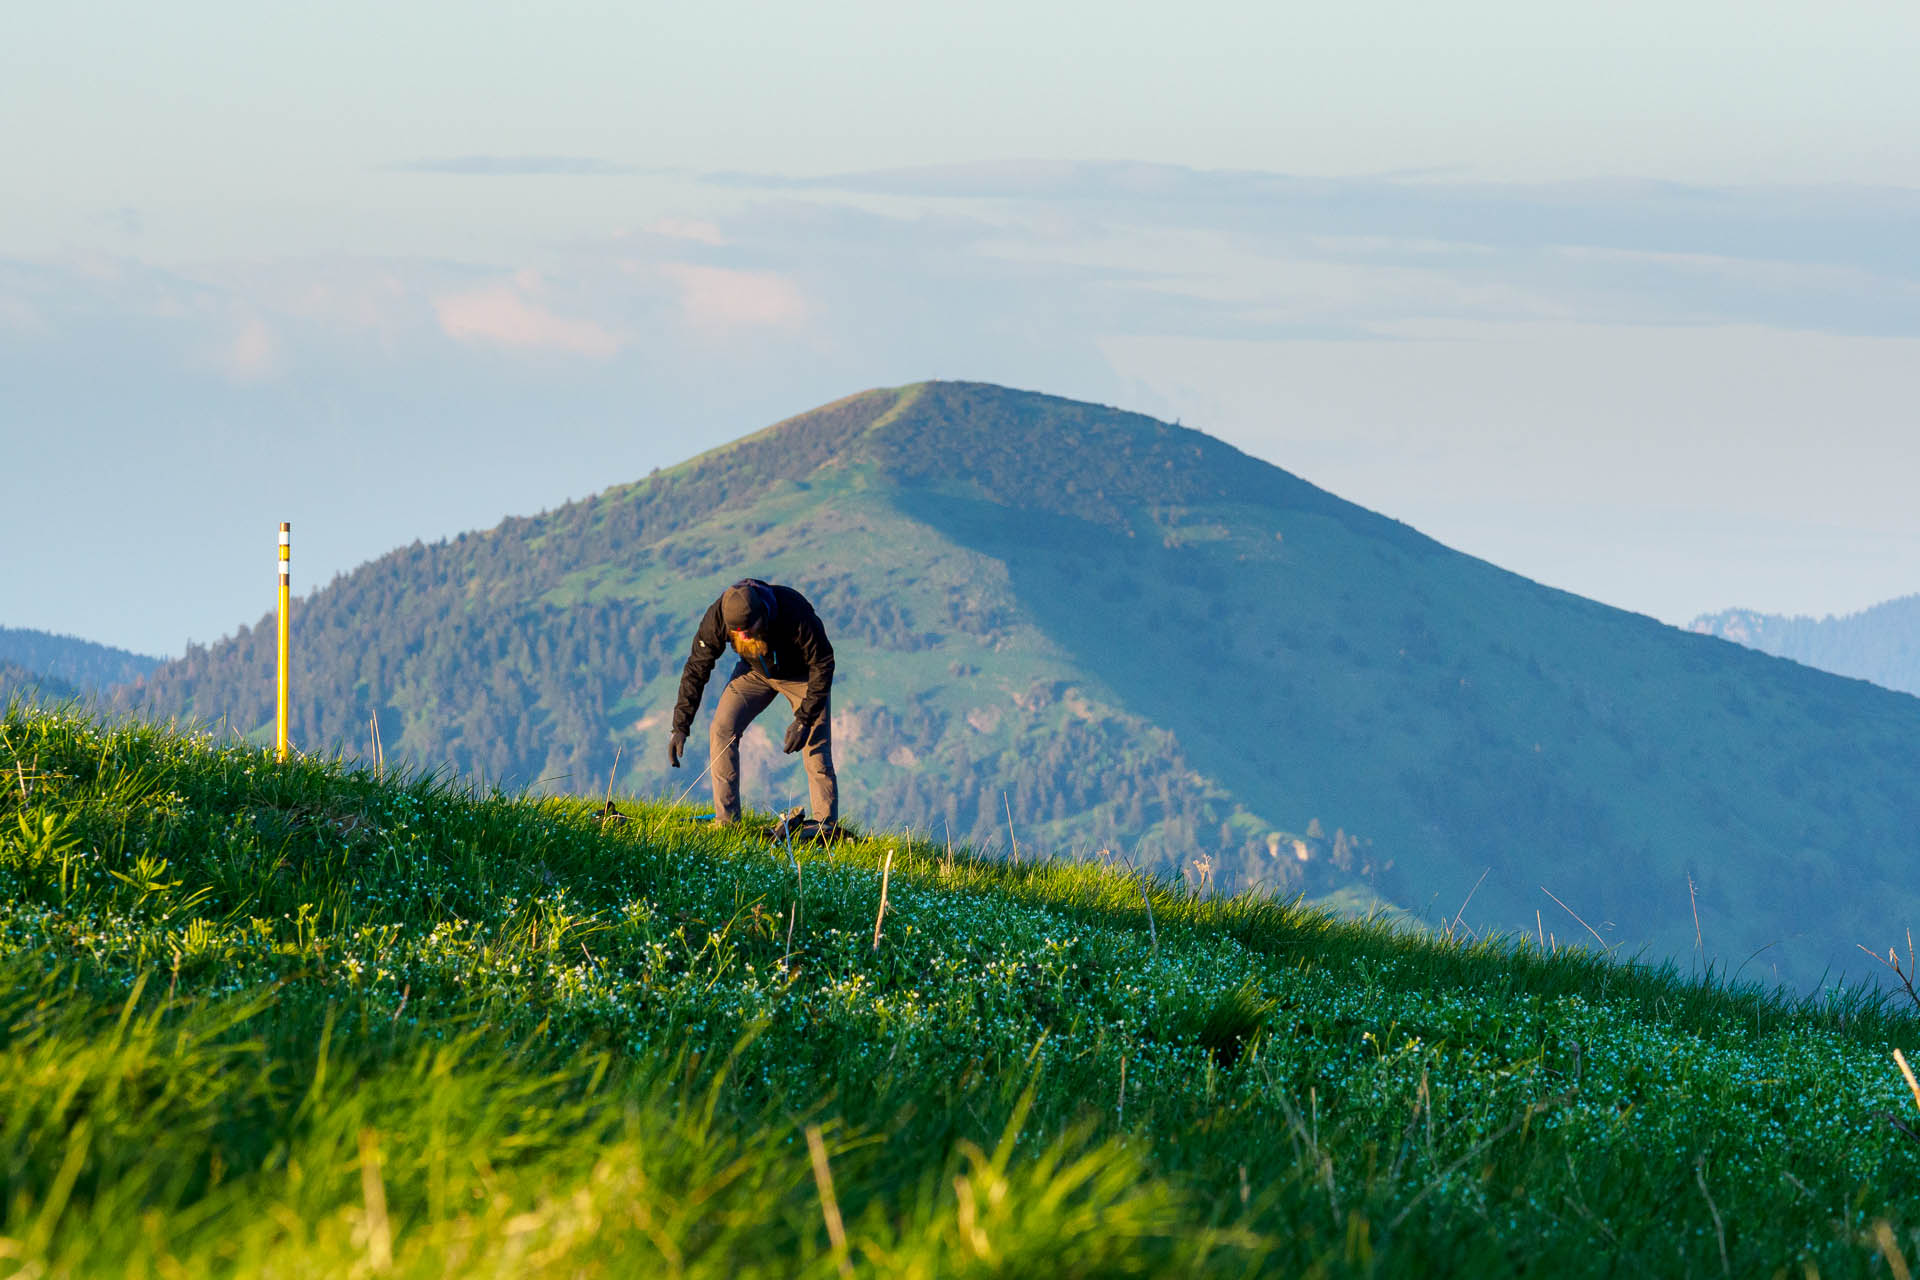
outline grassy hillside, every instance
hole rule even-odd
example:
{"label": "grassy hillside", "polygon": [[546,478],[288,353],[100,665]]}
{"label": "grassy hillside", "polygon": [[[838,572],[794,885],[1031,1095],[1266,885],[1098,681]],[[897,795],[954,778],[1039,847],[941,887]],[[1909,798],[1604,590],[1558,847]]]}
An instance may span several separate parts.
{"label": "grassy hillside", "polygon": [[1859,994],[1807,1005],[1610,963],[1581,950],[1415,938],[1254,897],[1202,898],[1116,867],[988,860],[893,832],[823,851],[776,849],[631,800],[608,826],[582,801],[488,793],[308,759],[281,766],[253,747],[13,709],[0,727],[0,1006],[0,1254],[27,1275],[508,1275],[1739,1274],[1877,1275],[1920,1250],[1910,1196],[1920,1150],[1880,1117],[1914,1107],[1887,1054],[1920,1032],[1916,1019]]}
{"label": "grassy hillside", "polygon": [[[1472,893],[1463,927],[1596,936],[1631,952],[1705,960],[1806,987],[1861,968],[1854,944],[1898,936],[1920,907],[1908,862],[1920,815],[1920,703],[1544,588],[1465,556],[1199,433],[1113,409],[978,384],[935,383],[862,393],[641,481],[544,515],[388,556],[316,592],[296,610],[295,740],[314,749],[369,744],[376,719],[390,758],[558,792],[603,789],[618,759],[623,790],[673,795],[705,764],[697,733],[692,770],[668,771],[662,744],[679,671],[698,613],[732,580],[749,572],[800,586],[820,606],[841,656],[835,727],[846,811],[861,822],[918,829],[1005,853],[1016,840],[1084,856],[1106,848],[1189,882],[1394,906],[1445,923]],[[119,705],[263,734],[272,710],[272,626],[259,626],[159,670]],[[771,806],[804,793],[772,715],[745,740],[747,795]]]}
{"label": "grassy hillside", "polygon": [[1690,625],[1692,631],[1715,636],[1832,673],[1864,680],[1910,694],[1920,694],[1920,594],[1888,601],[1851,615],[1819,618],[1763,614],[1752,610],[1732,609],[1696,618]]}

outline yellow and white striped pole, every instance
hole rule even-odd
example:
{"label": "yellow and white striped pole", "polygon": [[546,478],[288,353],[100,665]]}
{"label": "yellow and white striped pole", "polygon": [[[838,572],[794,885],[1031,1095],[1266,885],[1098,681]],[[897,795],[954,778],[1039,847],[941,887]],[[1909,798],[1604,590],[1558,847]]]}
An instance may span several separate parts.
{"label": "yellow and white striped pole", "polygon": [[275,744],[278,761],[288,759],[290,623],[290,523],[283,521],[280,525],[278,552],[278,664]]}

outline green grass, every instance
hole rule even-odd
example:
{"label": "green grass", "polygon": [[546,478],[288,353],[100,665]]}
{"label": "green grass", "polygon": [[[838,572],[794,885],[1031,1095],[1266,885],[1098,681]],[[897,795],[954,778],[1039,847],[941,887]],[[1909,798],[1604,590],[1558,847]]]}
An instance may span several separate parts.
{"label": "green grass", "polygon": [[[1466,943],[1342,920],[1265,898],[1203,899],[1115,867],[990,861],[899,833],[790,854],[642,801],[604,830],[586,802],[478,793],[441,777],[384,777],[319,759],[279,765],[251,746],[13,706],[0,728],[0,1275],[899,1275],[1888,1274],[1887,1250],[1920,1256],[1911,1196],[1920,1150],[1880,1117],[1913,1105],[1888,1055],[1920,1022],[1862,990],[1805,1002],[1518,940]],[[887,911],[873,946],[883,863],[892,851]]]}

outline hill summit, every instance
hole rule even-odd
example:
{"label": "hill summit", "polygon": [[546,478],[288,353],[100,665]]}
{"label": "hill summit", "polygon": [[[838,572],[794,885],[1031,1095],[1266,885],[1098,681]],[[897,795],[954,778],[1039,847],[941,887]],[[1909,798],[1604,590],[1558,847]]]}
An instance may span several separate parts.
{"label": "hill summit", "polygon": [[[560,510],[390,554],[316,592],[297,609],[294,736],[307,749],[365,749],[377,728],[387,753],[504,783],[586,792],[609,785],[649,793],[680,791],[704,763],[700,732],[686,772],[667,771],[662,744],[682,659],[699,613],[728,582],[748,573],[801,587],[826,619],[841,661],[833,705],[845,811],[857,822],[913,827],[979,845],[1136,859],[1216,889],[1257,885],[1352,905],[1387,904],[1445,925],[1536,932],[1736,965],[1764,949],[1747,974],[1809,984],[1906,927],[1916,895],[1902,872],[1920,809],[1906,782],[1920,759],[1920,703],[1545,588],[1440,544],[1197,432],[1114,409],[976,383],[930,383],[860,393]],[[186,655],[121,695],[121,705],[260,731],[271,716],[271,621]],[[803,791],[762,722],[743,743],[746,797],[771,807]]]}

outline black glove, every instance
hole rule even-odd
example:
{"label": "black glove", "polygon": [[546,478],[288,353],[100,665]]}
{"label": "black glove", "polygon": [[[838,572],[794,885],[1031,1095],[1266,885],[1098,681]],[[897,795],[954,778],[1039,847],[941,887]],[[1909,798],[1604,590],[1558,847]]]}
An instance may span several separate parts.
{"label": "black glove", "polygon": [[669,741],[669,758],[672,768],[682,768],[682,760],[687,734],[682,731],[676,730],[671,733]]}
{"label": "black glove", "polygon": [[796,719],[790,725],[786,733],[783,748],[784,754],[792,754],[800,750],[805,744],[810,734],[811,725]]}

